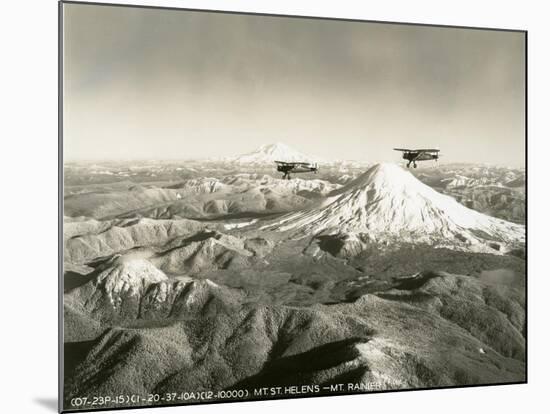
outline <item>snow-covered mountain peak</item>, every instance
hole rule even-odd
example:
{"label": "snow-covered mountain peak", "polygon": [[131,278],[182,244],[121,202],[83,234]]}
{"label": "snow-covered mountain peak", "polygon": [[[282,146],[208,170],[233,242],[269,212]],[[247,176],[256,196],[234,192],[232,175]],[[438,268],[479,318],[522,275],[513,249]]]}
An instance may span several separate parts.
{"label": "snow-covered mountain peak", "polygon": [[284,154],[290,153],[294,153],[297,151],[285,144],[280,142],[275,142],[277,143],[270,144],[266,144],[261,146],[258,151],[260,151],[267,154],[275,154],[279,153]]}
{"label": "snow-covered mountain peak", "polygon": [[501,245],[513,245],[524,241],[525,230],[523,226],[488,216],[467,208],[459,203],[453,198],[439,193],[421,182],[409,172],[394,164],[376,164],[365,173],[341,188],[332,192],[322,204],[313,208],[284,216],[275,223],[265,227],[306,235],[346,233],[361,233],[370,240],[385,241],[399,241],[411,243],[425,243],[443,247],[454,247],[464,250],[489,251],[499,249]]}
{"label": "snow-covered mountain peak", "polygon": [[295,162],[314,162],[313,158],[298,151],[283,143],[277,142],[276,143],[263,145],[255,151],[236,157],[234,161],[244,163],[262,163],[278,161]]}
{"label": "snow-covered mountain peak", "polygon": [[381,190],[388,191],[399,191],[411,187],[416,190],[421,190],[421,187],[427,187],[411,174],[395,164],[389,163],[381,163],[373,166],[369,170],[348,183],[337,192],[342,193],[354,189],[367,186]]}
{"label": "snow-covered mountain peak", "polygon": [[97,286],[101,286],[108,296],[111,302],[115,306],[121,302],[123,296],[135,296],[142,295],[150,284],[152,284],[167,280],[167,276],[147,260],[143,259],[126,259],[119,255],[113,258],[108,264],[109,266],[98,275],[94,283]]}

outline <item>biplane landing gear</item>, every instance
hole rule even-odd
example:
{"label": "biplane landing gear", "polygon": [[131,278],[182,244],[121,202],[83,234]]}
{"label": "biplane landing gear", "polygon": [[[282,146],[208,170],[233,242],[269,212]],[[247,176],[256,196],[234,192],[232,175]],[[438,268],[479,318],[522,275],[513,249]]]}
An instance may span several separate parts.
{"label": "biplane landing gear", "polygon": [[413,167],[416,168],[417,168],[417,166],[416,162],[413,162]]}
{"label": "biplane landing gear", "polygon": [[288,180],[292,179],[291,178],[289,173],[285,173],[282,178],[283,180],[287,179]]}

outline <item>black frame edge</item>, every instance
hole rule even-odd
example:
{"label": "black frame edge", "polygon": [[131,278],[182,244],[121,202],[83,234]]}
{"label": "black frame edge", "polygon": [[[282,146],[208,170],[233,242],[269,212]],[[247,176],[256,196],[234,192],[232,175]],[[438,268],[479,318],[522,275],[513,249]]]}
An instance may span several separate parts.
{"label": "black frame edge", "polygon": [[64,255],[63,251],[64,203],[64,194],[63,139],[63,79],[64,75],[63,66],[63,7],[64,1],[58,2],[58,58],[57,62],[58,66],[58,95],[57,99],[58,109],[58,212],[58,396],[57,411],[60,413],[64,412],[63,402],[64,400],[64,330],[63,296],[64,288],[63,263]]}

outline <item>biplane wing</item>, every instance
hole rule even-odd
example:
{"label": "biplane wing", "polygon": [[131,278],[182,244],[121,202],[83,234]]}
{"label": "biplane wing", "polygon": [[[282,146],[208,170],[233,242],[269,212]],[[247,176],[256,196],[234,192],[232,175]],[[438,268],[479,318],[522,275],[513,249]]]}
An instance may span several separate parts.
{"label": "biplane wing", "polygon": [[314,163],[308,162],[295,162],[289,161],[291,162],[283,161],[274,161],[275,163],[285,165],[301,165],[308,166],[306,165],[311,165]]}
{"label": "biplane wing", "polygon": [[440,152],[440,150],[438,149],[410,149],[398,148],[394,148],[394,150],[404,152],[423,152],[421,153],[430,152]]}

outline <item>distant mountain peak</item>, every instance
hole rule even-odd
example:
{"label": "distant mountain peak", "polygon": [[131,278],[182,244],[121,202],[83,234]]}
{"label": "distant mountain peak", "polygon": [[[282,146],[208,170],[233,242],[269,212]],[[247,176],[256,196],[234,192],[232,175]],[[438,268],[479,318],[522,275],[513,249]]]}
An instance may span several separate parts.
{"label": "distant mountain peak", "polygon": [[263,145],[258,149],[267,151],[282,150],[287,150],[294,151],[293,149],[284,143],[280,142],[274,142],[276,143],[266,144]]}
{"label": "distant mountain peak", "polygon": [[276,142],[271,144],[264,144],[254,151],[235,157],[233,161],[243,163],[262,163],[278,161],[295,162],[312,162],[316,160],[312,157],[307,155],[293,148],[286,144],[280,142]]}

